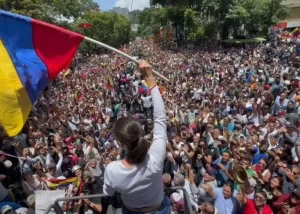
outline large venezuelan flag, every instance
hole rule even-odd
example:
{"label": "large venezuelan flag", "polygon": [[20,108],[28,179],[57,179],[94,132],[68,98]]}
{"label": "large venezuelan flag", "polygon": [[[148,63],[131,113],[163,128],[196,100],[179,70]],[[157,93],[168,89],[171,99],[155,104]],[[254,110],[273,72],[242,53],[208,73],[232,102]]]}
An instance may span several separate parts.
{"label": "large venezuelan flag", "polygon": [[75,33],[53,25],[19,15],[0,10],[0,122],[9,136],[17,135],[21,130],[28,117],[33,104],[35,103],[50,80],[54,79],[60,72],[69,67],[72,61],[78,47],[84,38],[82,35]]}

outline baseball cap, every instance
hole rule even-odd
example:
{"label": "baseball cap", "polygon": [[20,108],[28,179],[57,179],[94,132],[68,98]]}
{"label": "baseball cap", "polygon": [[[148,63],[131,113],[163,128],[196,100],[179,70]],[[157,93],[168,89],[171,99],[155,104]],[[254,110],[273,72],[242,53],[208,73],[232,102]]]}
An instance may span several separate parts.
{"label": "baseball cap", "polygon": [[206,172],[209,176],[215,176],[217,172],[214,168],[211,167],[207,169]]}
{"label": "baseball cap", "polygon": [[6,205],[2,207],[1,210],[1,214],[4,214],[8,211],[12,210],[12,207],[8,205]]}
{"label": "baseball cap", "polygon": [[47,166],[48,171],[49,169],[56,168],[56,164],[54,163],[48,163]]}
{"label": "baseball cap", "polygon": [[32,173],[31,169],[24,169],[23,174],[23,176],[25,176],[29,174],[33,174]]}
{"label": "baseball cap", "polygon": [[97,159],[93,158],[89,160],[91,161],[89,162],[93,163],[97,163]]}
{"label": "baseball cap", "polygon": [[253,107],[252,106],[248,106],[247,105],[246,110],[251,111],[253,111]]}
{"label": "baseball cap", "polygon": [[27,214],[28,210],[28,209],[24,207],[20,207],[22,208],[17,208],[19,209],[15,210],[16,214]]}
{"label": "baseball cap", "polygon": [[227,140],[224,136],[220,135],[219,137],[218,135],[218,139],[221,141],[223,141],[227,142]]}
{"label": "baseball cap", "polygon": [[7,169],[11,168],[13,164],[12,163],[10,160],[6,160],[2,163],[4,163],[4,165]]}
{"label": "baseball cap", "polygon": [[32,193],[32,195],[29,195],[26,200],[29,206],[32,206],[35,202],[35,197]]}
{"label": "baseball cap", "polygon": [[280,111],[280,113],[279,111],[277,115],[280,116],[285,116],[287,114],[283,111]]}
{"label": "baseball cap", "polygon": [[82,168],[81,167],[80,165],[76,165],[72,167],[72,173],[74,173],[78,170]]}
{"label": "baseball cap", "polygon": [[286,121],[285,126],[289,128],[294,128],[295,127],[294,124],[290,123],[291,122],[287,122]]}
{"label": "baseball cap", "polygon": [[175,203],[180,205],[180,211],[185,211],[183,210],[184,208],[184,200],[183,198],[179,193],[175,192],[171,194],[170,198],[170,202],[173,204]]}
{"label": "baseball cap", "polygon": [[276,121],[276,119],[274,117],[270,116],[267,121],[268,123],[272,123]]}

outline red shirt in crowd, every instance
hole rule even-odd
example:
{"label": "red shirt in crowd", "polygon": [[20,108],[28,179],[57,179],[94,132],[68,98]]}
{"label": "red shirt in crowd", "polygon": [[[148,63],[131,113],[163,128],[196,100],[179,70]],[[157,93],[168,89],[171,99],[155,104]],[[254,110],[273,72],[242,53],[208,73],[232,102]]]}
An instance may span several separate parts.
{"label": "red shirt in crowd", "polygon": [[273,212],[271,208],[267,205],[264,206],[261,212],[258,213],[255,207],[254,201],[249,199],[248,198],[246,206],[245,204],[244,206],[243,213],[244,214],[273,214]]}
{"label": "red shirt in crowd", "polygon": [[[273,206],[279,209],[280,209],[284,202],[285,203],[290,204],[290,194],[285,194],[281,196],[277,199],[277,201],[273,203]],[[299,205],[295,207],[296,214],[300,213],[300,205]],[[278,214],[285,214],[284,212],[280,211],[278,212],[276,213]]]}

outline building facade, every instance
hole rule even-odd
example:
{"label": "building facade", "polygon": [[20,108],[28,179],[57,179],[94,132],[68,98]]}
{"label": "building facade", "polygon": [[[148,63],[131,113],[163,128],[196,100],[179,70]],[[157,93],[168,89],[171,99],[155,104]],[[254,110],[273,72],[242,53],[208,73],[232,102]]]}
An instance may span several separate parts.
{"label": "building facade", "polygon": [[288,28],[299,27],[300,25],[300,0],[284,0],[283,3],[283,4],[288,6],[290,10],[289,16],[284,20],[281,20],[279,24],[280,27],[283,28]]}
{"label": "building facade", "polygon": [[128,20],[129,18],[129,9],[128,8],[114,7],[113,9],[108,12],[113,12],[118,14],[121,15],[125,16]]}

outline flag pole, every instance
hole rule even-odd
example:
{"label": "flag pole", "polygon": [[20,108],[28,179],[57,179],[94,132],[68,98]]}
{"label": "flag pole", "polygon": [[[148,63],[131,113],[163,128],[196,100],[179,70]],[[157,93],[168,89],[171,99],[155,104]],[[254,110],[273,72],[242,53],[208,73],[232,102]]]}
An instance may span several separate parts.
{"label": "flag pole", "polygon": [[[139,62],[138,60],[125,53],[122,52],[117,49],[105,44],[95,40],[88,37],[84,37],[85,40],[92,43],[96,44],[102,47],[117,53],[121,55],[129,60],[130,60],[138,64]],[[153,70],[153,73],[159,77],[160,78],[168,82],[169,82],[169,79],[164,76],[158,72]]]}
{"label": "flag pole", "polygon": [[20,159],[20,157],[8,154],[0,150],[0,155],[7,156],[8,157],[12,157],[18,159]]}

